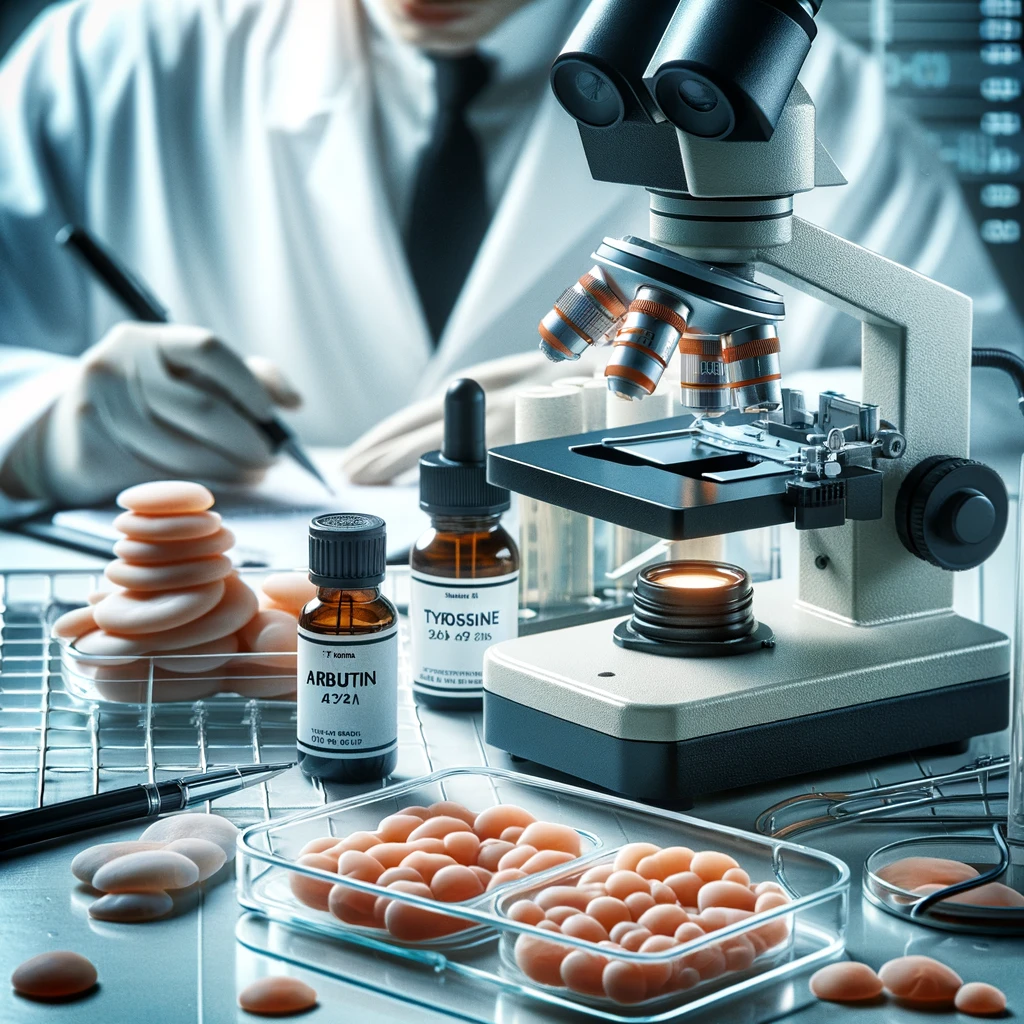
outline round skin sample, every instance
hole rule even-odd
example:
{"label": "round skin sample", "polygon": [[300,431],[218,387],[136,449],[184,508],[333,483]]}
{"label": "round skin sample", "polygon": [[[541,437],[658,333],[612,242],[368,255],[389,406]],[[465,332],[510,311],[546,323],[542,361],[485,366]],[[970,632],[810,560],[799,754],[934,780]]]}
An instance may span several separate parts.
{"label": "round skin sample", "polygon": [[[536,821],[527,826],[517,842],[517,846],[532,846],[539,850],[549,850],[568,853],[577,858],[581,852],[581,837],[577,831],[567,826],[553,823]],[[510,824],[520,824],[520,822],[510,822]]]}
{"label": "round skin sample", "polygon": [[635,872],[627,870],[621,870],[613,873],[607,880],[605,884],[608,895],[625,901],[628,896],[635,892],[650,894],[650,883]]}
{"label": "round skin sample", "polygon": [[228,577],[224,582],[224,595],[219,604],[209,613],[186,625],[148,636],[115,636],[100,630],[88,634],[74,643],[74,650],[85,656],[127,658],[156,653],[168,653],[208,643],[234,633],[247,623],[257,611],[255,593],[236,577]]}
{"label": "round skin sample", "polygon": [[470,827],[463,819],[447,816],[441,816],[428,819],[415,829],[408,837],[409,843],[421,839],[442,839],[452,832],[471,831]]}
{"label": "round skin sample", "polygon": [[[1024,908],[1024,895],[1002,883],[995,882],[986,884],[942,900],[942,903],[953,903],[984,907],[1007,908]],[[915,888],[913,893],[927,895],[946,887],[936,883]]]}
{"label": "round skin sample", "polygon": [[560,973],[563,983],[572,991],[580,994],[594,996],[604,996],[604,989],[602,979],[603,970],[609,962],[606,957],[580,950],[572,950],[560,965]]}
{"label": "round skin sample", "polygon": [[865,964],[854,962],[843,962],[829,965],[819,970],[811,977],[809,985],[812,993],[819,1000],[840,1003],[855,1003],[877,999],[883,991],[883,982],[873,970]]}
{"label": "round skin sample", "polygon": [[574,886],[558,885],[553,885],[544,888],[535,898],[536,905],[545,911],[557,906],[571,906],[581,912],[585,912],[590,902],[586,894]]}
{"label": "round skin sample", "polygon": [[293,1016],[308,1011],[317,1005],[318,999],[316,991],[308,985],[296,978],[275,976],[259,979],[245,987],[238,997],[238,1004],[245,1012],[262,1016],[277,1017]]}
{"label": "round skin sample", "polygon": [[894,959],[883,965],[878,974],[884,986],[895,999],[909,1006],[933,1008],[952,1007],[956,995],[963,983],[959,975],[947,966],[929,957],[913,955]]}
{"label": "round skin sample", "polygon": [[272,611],[259,611],[239,633],[239,637],[247,651],[273,653],[280,652],[293,652],[297,650],[297,619],[288,612]]}
{"label": "round skin sample", "polygon": [[697,906],[699,891],[704,884],[704,880],[698,875],[691,871],[686,871],[666,877],[665,883],[674,893],[681,906]]}
{"label": "round skin sample", "polygon": [[721,880],[726,871],[740,866],[731,856],[717,851],[702,851],[694,855],[688,870],[698,875],[706,882]]}
{"label": "round skin sample", "polygon": [[[563,983],[560,971],[561,963],[571,951],[570,947],[531,935],[521,934],[516,940],[514,951],[515,961],[524,974],[536,982],[549,986],[562,987]],[[541,922],[537,927],[545,930],[558,931],[557,926],[550,922]]]}
{"label": "round skin sample", "polygon": [[84,994],[93,988],[97,981],[97,971],[91,962],[79,954],[68,951],[53,951],[40,954],[24,962],[15,969],[11,977],[11,985],[19,995],[36,1000],[49,1000],[66,999]]}
{"label": "round skin sample", "polygon": [[678,928],[689,921],[689,915],[678,905],[666,905],[657,905],[647,911],[640,917],[638,924],[647,929],[653,934],[658,934],[668,936],[674,935]]}
{"label": "round skin sample", "polygon": [[450,801],[440,801],[433,804],[427,809],[431,818],[442,817],[452,817],[463,820],[472,830],[477,814],[458,802]]}
{"label": "round skin sample", "polygon": [[86,885],[92,885],[93,878],[97,871],[106,864],[128,854],[162,849],[165,844],[159,841],[123,841],[94,845],[84,850],[75,856],[71,864],[71,872],[76,879]]}
{"label": "round skin sample", "polygon": [[[625,870],[634,872],[642,859],[660,853],[661,848],[649,843],[633,843],[622,847],[615,856],[612,867],[613,871]],[[602,881],[607,880],[607,876]]]}
{"label": "round skin sample", "polygon": [[184,648],[165,658],[157,657],[153,659],[154,666],[165,673],[167,678],[178,676],[192,677],[197,674],[213,671],[226,665],[238,650],[238,641],[234,635],[230,635],[193,647]]}
{"label": "round skin sample", "polygon": [[472,832],[453,832],[444,837],[443,841],[445,854],[452,857],[459,863],[470,867],[476,864],[480,846],[480,839]]}
{"label": "round skin sample", "polygon": [[491,840],[484,840],[481,844],[477,858],[477,865],[493,872],[499,869],[499,865],[503,857],[515,848],[513,844],[495,839]]}
{"label": "round skin sample", "polygon": [[479,812],[474,822],[473,828],[480,840],[496,839],[508,828],[514,826],[520,826],[524,829],[536,821],[533,815],[524,809],[515,805],[497,805]]}
{"label": "round skin sample", "polygon": [[[329,909],[332,889],[337,888],[354,895],[363,896],[350,889],[345,889],[330,882],[293,872],[289,876],[289,885],[292,892],[299,901],[315,909],[325,911]],[[333,858],[326,854],[307,854],[298,858],[296,863],[301,866],[329,873],[337,873],[337,864]]]}
{"label": "round skin sample", "polygon": [[316,596],[316,588],[309,580],[307,574],[300,572],[271,574],[261,583],[261,590],[274,604],[298,614],[306,604]]}
{"label": "round skin sample", "polygon": [[518,867],[527,874],[536,874],[575,859],[573,854],[555,850],[540,850]]}
{"label": "round skin sample", "polygon": [[[385,910],[385,925],[393,937],[402,941],[419,942],[450,935],[474,926],[469,922],[397,901],[392,901]],[[407,883],[396,883],[400,886]]]}
{"label": "round skin sample", "polygon": [[86,607],[76,608],[61,615],[53,624],[51,628],[51,635],[58,638],[73,640],[90,632],[97,628],[94,615],[94,609],[91,605]]}
{"label": "round skin sample", "polygon": [[151,892],[106,894],[93,902],[88,909],[89,916],[98,920],[121,923],[142,923],[165,917],[173,908],[173,901],[166,891],[153,891]]}
{"label": "round skin sample", "polygon": [[603,989],[608,998],[620,1004],[629,1005],[643,1002],[647,995],[646,977],[641,965],[621,960],[612,960],[605,966],[602,977]]}
{"label": "round skin sample", "polygon": [[169,843],[179,839],[190,838],[205,839],[221,847],[228,861],[234,860],[239,829],[231,822],[217,814],[182,813],[164,817],[151,825],[142,833],[141,840],[146,841]]}
{"label": "round skin sample", "polygon": [[126,854],[109,862],[96,871],[92,884],[94,888],[107,893],[134,893],[181,889],[193,884],[199,879],[199,869],[193,861],[179,853],[169,852],[165,849]]}
{"label": "round skin sample", "polygon": [[215,534],[194,540],[159,543],[123,538],[115,543],[113,550],[115,556],[127,562],[140,565],[161,565],[179,563],[223,554],[234,546],[235,536],[229,529],[222,527]]}
{"label": "round skin sample", "polygon": [[430,888],[435,899],[448,903],[456,903],[471,899],[482,894],[485,890],[479,879],[468,867],[461,865],[451,865],[436,872],[430,883]]}
{"label": "round skin sample", "polygon": [[750,890],[747,886],[722,880],[705,884],[698,893],[698,909],[702,912],[711,907],[729,907],[734,909],[751,911],[755,909],[757,897]]}
{"label": "round skin sample", "polygon": [[498,864],[498,870],[521,869],[532,857],[538,853],[537,849],[531,846],[516,846],[502,857]]}
{"label": "round skin sample", "polygon": [[172,480],[151,482],[135,485],[124,490],[115,498],[118,507],[143,515],[179,515],[204,512],[212,507],[215,500],[213,495],[206,487],[194,482]]}
{"label": "round skin sample", "polygon": [[520,899],[509,908],[508,915],[509,919],[518,923],[536,926],[545,919],[545,913],[536,903],[528,899]]}
{"label": "round skin sample", "polygon": [[198,881],[202,882],[214,875],[223,867],[227,859],[225,852],[221,846],[209,840],[193,837],[175,840],[167,844],[165,850],[181,854],[193,862],[199,871]]}
{"label": "round skin sample", "polygon": [[162,565],[140,565],[118,560],[109,563],[104,570],[106,578],[120,587],[136,592],[152,593],[205,585],[225,579],[234,572],[234,567],[229,558],[222,554],[206,558]]}
{"label": "round skin sample", "polygon": [[378,825],[376,832],[382,842],[387,843],[404,843],[412,832],[422,824],[422,819],[411,815],[394,814],[382,819]]}
{"label": "round skin sample", "polygon": [[207,585],[151,594],[139,594],[128,592],[112,595],[94,608],[94,618],[100,628],[115,635],[132,636],[148,635],[174,629],[192,622],[213,610],[223,600],[225,588],[222,580]]}
{"label": "round skin sample", "polygon": [[962,1013],[973,1016],[993,1016],[1002,1014],[1006,1011],[1007,1000],[1005,994],[997,988],[986,983],[972,982],[961,987],[956,995],[954,1003],[956,1009]]}
{"label": "round skin sample", "polygon": [[977,877],[978,871],[971,866],[958,861],[931,857],[909,857],[894,862],[878,870],[877,875],[886,882],[903,889],[912,890],[924,885],[936,884],[945,887]]}
{"label": "round skin sample", "polygon": [[118,515],[113,522],[114,528],[124,535],[133,539],[155,542],[194,540],[213,535],[222,527],[222,517],[217,513],[208,511],[197,513],[165,516],[157,515],[146,515],[125,511]]}

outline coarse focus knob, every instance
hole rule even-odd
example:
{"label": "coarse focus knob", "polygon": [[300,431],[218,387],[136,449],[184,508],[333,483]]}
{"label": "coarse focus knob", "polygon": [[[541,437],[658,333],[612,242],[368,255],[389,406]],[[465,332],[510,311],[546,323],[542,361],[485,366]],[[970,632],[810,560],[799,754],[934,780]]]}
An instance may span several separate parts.
{"label": "coarse focus knob", "polygon": [[962,571],[978,567],[995,552],[1004,536],[1008,520],[1008,495],[1001,477],[989,467],[975,461],[944,456],[934,456],[923,461],[914,468],[903,483],[896,502],[896,525],[901,541],[912,554],[938,567],[952,571]]}

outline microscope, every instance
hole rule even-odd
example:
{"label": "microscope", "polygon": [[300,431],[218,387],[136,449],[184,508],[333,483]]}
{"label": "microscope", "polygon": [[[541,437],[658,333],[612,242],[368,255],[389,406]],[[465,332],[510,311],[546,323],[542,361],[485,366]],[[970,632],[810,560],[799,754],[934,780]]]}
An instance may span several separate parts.
{"label": "microscope", "polygon": [[[497,486],[647,534],[678,542],[791,523],[800,534],[799,575],[753,586],[743,567],[714,562],[669,562],[642,571],[634,589],[634,615],[618,622],[598,621],[500,643],[487,652],[484,673],[485,741],[512,754],[634,798],[684,805],[697,795],[931,747],[951,745],[1007,726],[1009,699],[1008,638],[953,612],[953,573],[978,567],[997,549],[1007,526],[1008,493],[996,472],[968,458],[972,316],[971,299],[793,215],[795,194],[846,183],[815,131],[815,106],[797,78],[816,34],[817,0],[593,0],[551,70],[551,88],[578,126],[593,178],[645,188],[650,194],[650,238],[605,239],[594,252],[594,266],[564,293],[540,325],[543,351],[553,360],[577,360],[591,348],[611,344],[606,383],[622,400],[641,401],[655,390],[677,350],[681,356],[681,401],[688,415],[635,428],[502,447],[489,452],[489,479]],[[804,394],[783,386],[780,328],[785,300],[757,277],[761,271],[857,318],[862,324],[863,402],[826,391],[810,409]]]}

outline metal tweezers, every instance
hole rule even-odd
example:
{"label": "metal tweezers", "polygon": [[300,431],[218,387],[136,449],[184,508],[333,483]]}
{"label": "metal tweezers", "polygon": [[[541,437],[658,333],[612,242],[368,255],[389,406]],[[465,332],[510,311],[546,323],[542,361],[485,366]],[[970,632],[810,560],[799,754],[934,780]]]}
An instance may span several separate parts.
{"label": "metal tweezers", "polygon": [[[991,801],[1006,801],[1007,788],[994,785],[995,780],[1008,777],[1009,758],[1005,756],[984,756],[952,772],[849,792],[811,792],[792,797],[769,808],[758,816],[755,827],[760,834],[775,838],[789,838],[805,832],[852,823],[884,823],[894,818],[905,824],[926,824],[947,823],[960,825],[991,824],[1006,820],[1006,809],[992,811]],[[912,815],[916,809],[981,803],[984,809],[973,813]]]}

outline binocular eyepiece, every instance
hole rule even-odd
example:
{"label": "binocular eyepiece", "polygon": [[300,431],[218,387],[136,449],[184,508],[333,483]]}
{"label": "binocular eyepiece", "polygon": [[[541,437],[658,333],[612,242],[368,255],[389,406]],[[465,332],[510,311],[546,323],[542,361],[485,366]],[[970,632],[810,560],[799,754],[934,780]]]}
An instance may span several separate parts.
{"label": "binocular eyepiece", "polygon": [[768,141],[773,133],[817,31],[814,19],[822,0],[593,0],[552,68],[551,87],[562,106],[578,123],[591,128],[614,128],[624,120],[670,121],[680,131],[709,140]]}

